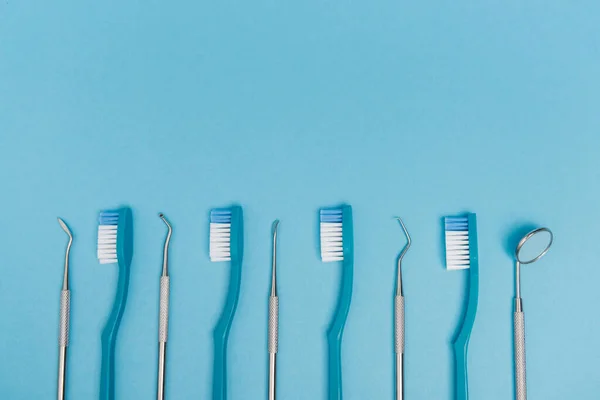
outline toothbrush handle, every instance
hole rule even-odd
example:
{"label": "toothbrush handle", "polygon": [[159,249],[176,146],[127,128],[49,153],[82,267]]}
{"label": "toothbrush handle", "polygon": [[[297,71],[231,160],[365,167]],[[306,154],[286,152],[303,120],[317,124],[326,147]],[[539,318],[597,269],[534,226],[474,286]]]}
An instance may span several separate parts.
{"label": "toothbrush handle", "polygon": [[231,263],[231,274],[226,302],[221,315],[213,333],[214,342],[213,389],[212,400],[227,400],[227,345],[229,336],[239,297],[241,281],[241,268],[242,266],[241,259]]}
{"label": "toothbrush handle", "polygon": [[65,396],[66,370],[66,364],[67,348],[69,344],[69,332],[70,310],[70,290],[61,290],[60,309],[60,316],[59,339],[59,357],[58,380],[58,400],[64,400]]}
{"label": "toothbrush handle", "polygon": [[348,316],[351,303],[352,293],[354,267],[352,258],[343,261],[342,282],[338,298],[338,302],[334,318],[327,333],[328,341],[329,385],[329,400],[342,400],[342,357],[341,352],[343,332]]}
{"label": "toothbrush handle", "polygon": [[525,332],[524,315],[522,310],[514,312],[514,323],[515,369],[516,391],[516,400],[527,400],[526,377]]}
{"label": "toothbrush handle", "polygon": [[122,317],[125,309],[127,298],[130,273],[130,266],[119,261],[119,274],[115,298],[111,312],[102,333],[101,341],[102,347],[102,359],[100,385],[100,393],[99,400],[115,400],[115,353],[117,337]]}
{"label": "toothbrush handle", "polygon": [[278,349],[278,330],[279,308],[279,300],[277,296],[269,296],[269,313],[268,336],[269,367],[269,385],[268,400],[276,400],[276,361]]}
{"label": "toothbrush handle", "polygon": [[158,377],[157,400],[164,400],[165,396],[165,384],[166,362],[166,348],[168,333],[169,296],[170,290],[170,281],[168,276],[162,276],[160,280],[159,332],[159,348],[158,371]]}
{"label": "toothbrush handle", "polygon": [[330,335],[328,339],[329,377],[329,393],[328,400],[342,400],[342,379],[341,362],[342,364],[341,355],[341,335],[339,340]]}
{"label": "toothbrush handle", "polygon": [[467,362],[467,344],[461,344],[457,345],[456,342],[454,346],[455,360],[455,368],[456,390],[456,400],[468,400],[468,385]]}
{"label": "toothbrush handle", "polygon": [[395,310],[394,314],[395,326],[395,342],[396,364],[396,400],[403,400],[404,396],[404,359],[405,337],[405,313],[404,296],[395,296]]}

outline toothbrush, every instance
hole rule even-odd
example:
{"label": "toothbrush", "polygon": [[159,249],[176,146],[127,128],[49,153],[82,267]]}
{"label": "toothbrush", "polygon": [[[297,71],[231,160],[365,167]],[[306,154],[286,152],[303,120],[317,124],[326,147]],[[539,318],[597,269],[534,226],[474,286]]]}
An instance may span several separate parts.
{"label": "toothbrush", "polygon": [[342,262],[342,276],[336,311],[327,331],[329,376],[328,381],[329,400],[342,400],[342,361],[341,352],[343,332],[348,315],[352,297],[353,275],[354,263],[352,210],[349,205],[343,205],[338,208],[320,210],[320,228],[321,258],[323,262]]}
{"label": "toothbrush", "polygon": [[273,248],[272,251],[272,266],[271,289],[269,300],[268,344],[269,366],[268,399],[271,400],[276,400],[276,362],[278,350],[278,330],[279,308],[279,301],[277,289],[276,271],[277,265],[277,237],[279,220],[275,220],[273,224],[272,233]]}
{"label": "toothbrush", "polygon": [[227,396],[227,342],[238,302],[241,282],[241,273],[243,254],[243,214],[241,206],[234,206],[224,209],[213,209],[210,214],[210,258],[212,262],[230,262],[231,269],[228,292],[224,308],[214,330],[213,400],[226,400]]}
{"label": "toothbrush", "polygon": [[456,400],[468,400],[468,385],[467,362],[468,344],[475,320],[478,303],[479,285],[479,273],[477,227],[476,216],[473,212],[465,216],[457,217],[445,217],[446,258],[447,270],[458,270],[469,269],[468,289],[466,307],[462,324],[454,340],[453,345],[455,360],[455,370]]}
{"label": "toothbrush", "polygon": [[67,348],[69,344],[70,300],[69,277],[69,259],[73,238],[72,234],[66,223],[60,218],[57,219],[63,231],[69,236],[69,241],[66,250],[64,269],[63,282],[61,293],[60,308],[59,346],[58,390],[58,400],[65,400],[66,369],[67,365]]}
{"label": "toothbrush", "polygon": [[120,209],[101,212],[99,216],[98,241],[98,257],[100,264],[118,264],[119,271],[116,294],[111,312],[102,333],[101,341],[102,347],[102,357],[100,391],[99,400],[115,400],[115,351],[118,332],[125,308],[127,299],[131,263],[133,254],[133,229],[132,212],[130,208],[125,207]]}
{"label": "toothbrush", "polygon": [[159,348],[158,371],[158,377],[157,400],[164,400],[165,396],[166,353],[168,330],[169,299],[170,287],[170,279],[168,269],[168,254],[172,231],[172,227],[162,212],[159,216],[168,228],[168,232],[165,241],[163,255],[163,263],[162,272],[160,280],[159,320]]}

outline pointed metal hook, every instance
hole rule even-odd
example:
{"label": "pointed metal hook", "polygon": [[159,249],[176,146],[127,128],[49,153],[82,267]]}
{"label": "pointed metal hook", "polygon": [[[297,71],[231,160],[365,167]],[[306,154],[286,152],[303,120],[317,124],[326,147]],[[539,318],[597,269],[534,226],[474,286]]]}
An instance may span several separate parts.
{"label": "pointed metal hook", "polygon": [[401,296],[403,295],[402,282],[402,263],[403,259],[410,247],[412,242],[411,238],[405,225],[403,221],[400,217],[396,217],[404,232],[407,239],[407,243],[400,254],[398,258],[397,267],[397,287],[396,289],[397,295]]}
{"label": "pointed metal hook", "polygon": [[65,260],[64,272],[63,285],[63,290],[68,290],[68,280],[69,262],[70,252],[73,240],[73,237],[71,232],[65,221],[60,218],[57,218],[60,225],[63,230],[68,236],[69,240],[66,251]]}
{"label": "pointed metal hook", "polygon": [[170,224],[162,212],[161,214],[160,212],[159,217],[161,218],[168,228],[168,233],[165,241],[163,257],[163,265],[162,276],[168,276],[168,254],[170,241],[172,233],[172,228]]}
{"label": "pointed metal hook", "polygon": [[272,277],[271,296],[277,296],[276,267],[277,269],[277,237],[279,222],[279,220],[275,220],[273,223],[272,230],[273,246],[272,251],[273,249],[272,258]]}

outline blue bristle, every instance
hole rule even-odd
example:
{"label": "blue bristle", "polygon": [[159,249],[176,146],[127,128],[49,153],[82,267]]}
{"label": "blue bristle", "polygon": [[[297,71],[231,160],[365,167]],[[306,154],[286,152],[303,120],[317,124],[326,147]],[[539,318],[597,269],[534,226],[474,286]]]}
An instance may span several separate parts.
{"label": "blue bristle", "polygon": [[327,223],[342,223],[343,218],[343,214],[341,209],[327,209],[325,210],[321,210],[320,213],[320,222]]}
{"label": "blue bristle", "polygon": [[468,218],[466,217],[449,217],[445,218],[445,227],[446,231],[464,231],[468,230]]}
{"label": "blue bristle", "polygon": [[231,223],[231,211],[227,209],[216,209],[211,211],[210,218],[210,222],[213,223],[225,223],[223,224]]}
{"label": "blue bristle", "polygon": [[98,220],[100,225],[117,225],[118,223],[118,216],[119,216],[118,212],[112,211],[108,211],[104,212],[100,212]]}

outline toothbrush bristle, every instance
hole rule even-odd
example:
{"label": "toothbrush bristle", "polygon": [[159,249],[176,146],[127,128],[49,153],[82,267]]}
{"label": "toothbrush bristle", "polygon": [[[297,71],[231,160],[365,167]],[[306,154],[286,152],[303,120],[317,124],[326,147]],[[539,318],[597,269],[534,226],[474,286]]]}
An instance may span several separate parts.
{"label": "toothbrush bristle", "polygon": [[320,210],[320,232],[321,258],[323,262],[330,262],[341,261],[344,259],[343,244],[343,229],[342,225],[343,217],[343,213],[341,209]]}
{"label": "toothbrush bristle", "polygon": [[466,269],[470,268],[470,255],[469,232],[469,222],[468,217],[445,217],[446,263],[447,269],[454,270]]}
{"label": "toothbrush bristle", "polygon": [[119,216],[118,212],[109,211],[100,213],[99,218],[97,254],[98,259],[101,264],[109,264],[118,262],[117,255],[117,228]]}
{"label": "toothbrush bristle", "polygon": [[231,259],[231,223],[232,215],[231,210],[225,209],[217,209],[211,211],[210,218],[210,247],[209,251],[211,262],[230,261]]}

